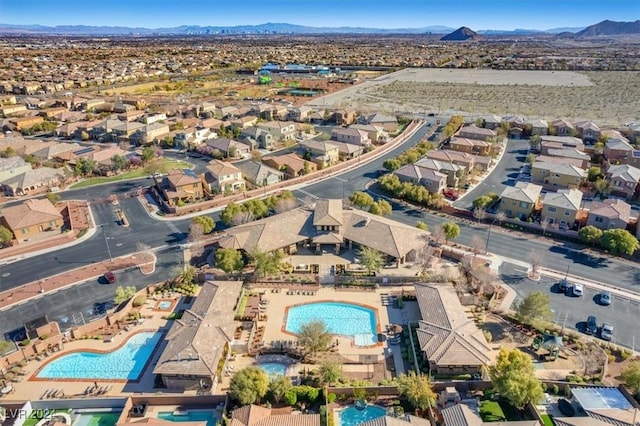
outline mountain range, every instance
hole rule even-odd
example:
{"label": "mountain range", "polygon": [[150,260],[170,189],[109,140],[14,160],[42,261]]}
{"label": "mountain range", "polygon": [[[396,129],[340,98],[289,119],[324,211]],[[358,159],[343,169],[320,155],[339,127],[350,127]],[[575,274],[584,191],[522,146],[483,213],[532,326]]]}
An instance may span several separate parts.
{"label": "mountain range", "polygon": [[616,22],[606,20],[585,28],[557,28],[545,30],[528,29],[498,30],[487,29],[474,32],[465,27],[457,29],[445,26],[429,26],[418,28],[400,28],[392,29],[353,27],[318,27],[298,25],[286,23],[268,23],[257,25],[219,26],[198,26],[186,25],[169,28],[152,28],[108,26],[63,25],[57,26],[0,24],[0,33],[22,35],[161,35],[252,34],[448,34],[465,28],[475,34],[486,36],[512,35],[561,34],[565,37],[571,33],[577,37],[607,36],[625,34],[640,34],[640,20],[633,22]]}

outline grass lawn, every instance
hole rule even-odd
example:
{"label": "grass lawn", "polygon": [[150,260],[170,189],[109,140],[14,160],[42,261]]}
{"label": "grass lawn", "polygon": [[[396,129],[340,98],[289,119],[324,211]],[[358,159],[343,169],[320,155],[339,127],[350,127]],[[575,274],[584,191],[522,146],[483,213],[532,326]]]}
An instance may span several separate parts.
{"label": "grass lawn", "polygon": [[22,426],[34,426],[40,421],[44,419],[44,416],[50,417],[55,415],[57,413],[64,413],[69,414],[69,409],[45,409],[43,410],[34,410],[24,422]]}
{"label": "grass lawn", "polygon": [[191,168],[190,164],[186,162],[178,160],[163,160],[156,163],[152,163],[153,172],[150,172],[146,166],[135,170],[114,176],[106,177],[94,177],[85,179],[71,186],[70,188],[74,189],[87,187],[95,185],[119,181],[129,179],[139,178],[147,176],[155,172],[165,173],[172,168]]}
{"label": "grass lawn", "polygon": [[480,416],[484,422],[489,422],[502,421],[506,420],[504,413],[500,405],[497,401],[485,400],[480,402]]}
{"label": "grass lawn", "polygon": [[551,416],[547,414],[543,414],[542,416],[541,414],[542,421],[543,419],[544,426],[555,426],[555,424],[553,421]]}
{"label": "grass lawn", "polygon": [[248,294],[243,294],[236,311],[236,317],[240,317],[243,316],[245,307],[248,300]]}

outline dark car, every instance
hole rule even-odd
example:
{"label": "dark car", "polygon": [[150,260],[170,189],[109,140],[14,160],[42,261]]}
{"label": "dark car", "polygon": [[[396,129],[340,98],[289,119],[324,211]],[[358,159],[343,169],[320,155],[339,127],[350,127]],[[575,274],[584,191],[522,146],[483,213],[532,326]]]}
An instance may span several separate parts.
{"label": "dark car", "polygon": [[602,292],[599,297],[599,303],[604,306],[609,306],[611,303],[611,294],[610,292],[605,290],[605,291]]}
{"label": "dark car", "polygon": [[565,279],[562,279],[558,284],[558,291],[561,293],[566,293],[570,286],[569,282]]}
{"label": "dark car", "polygon": [[597,330],[597,320],[595,316],[588,316],[585,328],[585,333],[591,335],[595,334]]}
{"label": "dark car", "polygon": [[108,271],[104,273],[104,277],[108,283],[114,283],[116,282],[116,278],[115,274],[111,271]]}

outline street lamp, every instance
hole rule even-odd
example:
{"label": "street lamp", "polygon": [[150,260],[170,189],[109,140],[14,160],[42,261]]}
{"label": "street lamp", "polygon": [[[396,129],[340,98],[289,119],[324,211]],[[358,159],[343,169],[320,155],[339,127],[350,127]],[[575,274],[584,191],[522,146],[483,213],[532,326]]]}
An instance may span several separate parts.
{"label": "street lamp", "polygon": [[16,337],[13,337],[12,339],[17,348],[20,350],[22,355],[25,362],[28,362],[27,358],[21,345],[20,346],[16,340]]}
{"label": "street lamp", "polygon": [[490,224],[488,230],[488,232],[485,245],[485,254],[488,254],[489,241],[493,224],[499,219],[495,218]]}
{"label": "street lamp", "polygon": [[110,248],[108,242],[107,235],[106,237],[106,232],[104,229],[104,225],[101,225],[101,227],[103,231],[103,235],[108,253],[110,261],[114,261],[113,260]]}

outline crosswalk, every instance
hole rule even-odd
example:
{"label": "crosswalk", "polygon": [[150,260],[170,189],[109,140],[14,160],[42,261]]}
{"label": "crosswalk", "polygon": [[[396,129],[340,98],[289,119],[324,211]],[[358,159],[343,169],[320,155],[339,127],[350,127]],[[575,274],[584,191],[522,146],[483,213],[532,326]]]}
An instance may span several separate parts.
{"label": "crosswalk", "polygon": [[[316,200],[320,198],[319,197],[302,189],[298,189],[297,192],[298,192],[312,199],[312,200]],[[299,198],[299,200],[304,202],[305,201]]]}
{"label": "crosswalk", "polygon": [[171,231],[177,234],[180,234],[181,232],[176,225],[175,225],[173,221],[167,221],[165,222]]}

